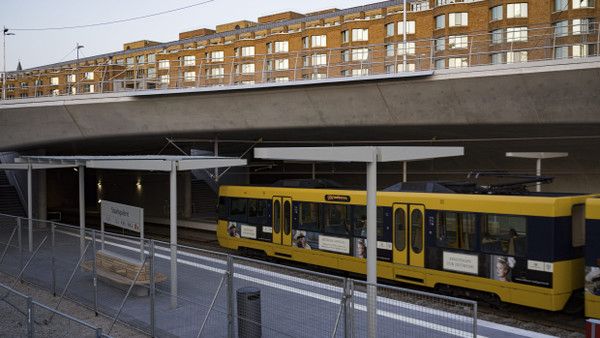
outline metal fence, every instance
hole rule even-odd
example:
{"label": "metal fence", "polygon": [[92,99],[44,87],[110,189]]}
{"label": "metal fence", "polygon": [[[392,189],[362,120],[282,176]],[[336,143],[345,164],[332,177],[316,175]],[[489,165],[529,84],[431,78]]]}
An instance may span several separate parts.
{"label": "metal fence", "polygon": [[0,336],[27,337],[42,336],[40,337],[60,336],[83,337],[111,337],[102,333],[102,329],[89,324],[37,302],[30,297],[19,292],[5,285],[0,284],[0,313],[2,313],[2,328],[0,328]]}
{"label": "metal fence", "polygon": [[[596,17],[569,21],[549,22],[524,26],[503,28],[427,38],[363,45],[353,42],[351,47],[335,48],[315,48],[291,51],[286,47],[281,50],[274,49],[266,54],[240,54],[235,56],[213,55],[202,47],[154,53],[153,61],[146,60],[145,55],[124,57],[121,63],[103,59],[91,63],[66,65],[7,73],[7,99],[23,99],[39,97],[161,89],[174,89],[234,86],[354,77],[507,64],[563,59],[582,59],[600,55],[600,23]],[[283,40],[291,38],[284,33],[277,33]],[[219,46],[209,46],[214,50]]]}
{"label": "metal fence", "polygon": [[[79,229],[72,226],[40,221],[32,221],[32,248],[28,248],[26,241],[29,226],[27,220],[0,214],[0,270],[39,286],[53,291],[59,297],[66,297],[112,319],[112,325],[104,330],[109,335],[116,321],[125,323],[151,336],[208,337],[337,337],[452,335],[465,336],[477,336],[477,302],[448,297],[390,286],[376,285],[357,280],[333,276],[241,257],[182,246],[177,247],[177,264],[171,266],[171,246],[167,243],[114,234],[101,235],[98,231],[86,231],[85,246],[80,248]],[[118,283],[102,274],[100,256],[107,253],[126,262],[137,262],[141,269],[133,273],[128,283]],[[149,268],[150,284],[135,285],[133,281],[141,281],[144,267]],[[374,292],[376,312],[369,311],[368,292]]]}

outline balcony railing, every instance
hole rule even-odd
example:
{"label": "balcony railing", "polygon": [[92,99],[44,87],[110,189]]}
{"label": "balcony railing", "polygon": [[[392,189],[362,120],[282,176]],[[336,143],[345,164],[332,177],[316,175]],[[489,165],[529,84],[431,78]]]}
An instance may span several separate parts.
{"label": "balcony railing", "polygon": [[[7,99],[24,99],[48,96],[71,95],[164,89],[198,88],[220,86],[247,86],[269,83],[303,81],[386,74],[542,61],[566,58],[582,58],[600,55],[600,23],[591,21],[569,26],[561,25],[496,30],[488,32],[446,36],[419,40],[397,41],[382,44],[355,46],[329,49],[323,48],[297,51],[229,57],[184,59],[184,54],[193,54],[196,50],[182,50],[177,53],[157,54],[158,61],[132,64],[113,64],[81,65],[77,67],[16,72],[7,74]],[[22,85],[31,82],[31,87]],[[178,57],[182,60],[172,60]]]}

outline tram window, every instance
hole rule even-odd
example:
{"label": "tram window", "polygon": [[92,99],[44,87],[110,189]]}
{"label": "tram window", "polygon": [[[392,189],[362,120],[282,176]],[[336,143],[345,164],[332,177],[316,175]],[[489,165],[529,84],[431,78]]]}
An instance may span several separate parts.
{"label": "tram window", "polygon": [[227,220],[227,200],[226,198],[221,196],[220,198],[219,196],[218,213],[218,219],[221,220]]}
{"label": "tram window", "polygon": [[300,220],[299,224],[299,228],[303,230],[314,231],[320,231],[321,229],[320,205],[316,203],[300,202],[299,205]]}
{"label": "tram window", "polygon": [[366,206],[354,206],[353,211],[354,236],[361,237],[366,237],[367,229]]}
{"label": "tram window", "polygon": [[325,210],[326,224],[325,231],[330,233],[343,234],[347,235],[349,233],[350,215],[350,206],[331,204],[325,204]]}
{"label": "tram window", "polygon": [[471,213],[443,212],[437,212],[437,245],[443,247],[457,248],[470,250],[474,250],[476,246],[475,233],[475,215]]}
{"label": "tram window", "polygon": [[284,231],[285,235],[289,235],[291,230],[291,202],[286,200],[284,203],[284,220],[283,218]]}
{"label": "tram window", "polygon": [[580,247],[585,245],[585,205],[574,205],[572,208],[572,247]]}
{"label": "tram window", "polygon": [[281,213],[280,209],[281,207],[280,202],[279,200],[275,200],[273,206],[273,227],[274,227],[273,231],[276,235],[280,233],[280,217]]}
{"label": "tram window", "polygon": [[243,198],[231,198],[231,206],[230,219],[231,221],[246,222],[247,220],[247,199]]}
{"label": "tram window", "polygon": [[403,251],[406,246],[406,215],[404,209],[399,208],[395,210],[394,218],[395,240],[395,244],[396,250]]}
{"label": "tram window", "polygon": [[[353,235],[359,237],[367,237],[367,215],[366,206],[354,206],[353,214],[354,230]],[[377,207],[377,221],[376,219],[377,227],[377,238],[382,240],[384,231],[383,218],[383,207]]]}
{"label": "tram window", "polygon": [[490,215],[482,215],[482,233],[481,250],[489,253],[522,256],[526,255],[527,227],[526,217],[522,216]]}
{"label": "tram window", "polygon": [[412,211],[411,216],[411,243],[412,251],[416,253],[420,253],[423,248],[423,215],[421,210],[417,209]]}
{"label": "tram window", "polygon": [[255,224],[267,224],[267,201],[258,199],[248,199],[248,222]]}

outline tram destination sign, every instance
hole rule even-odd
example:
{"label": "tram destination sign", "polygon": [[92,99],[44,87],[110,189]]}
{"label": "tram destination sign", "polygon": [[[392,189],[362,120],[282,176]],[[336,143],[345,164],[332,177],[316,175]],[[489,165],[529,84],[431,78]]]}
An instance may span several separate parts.
{"label": "tram destination sign", "polygon": [[101,219],[103,223],[109,224],[132,231],[141,232],[141,228],[143,224],[143,208],[102,200],[101,205]]}
{"label": "tram destination sign", "polygon": [[331,202],[350,202],[350,196],[342,195],[325,195],[325,200]]}

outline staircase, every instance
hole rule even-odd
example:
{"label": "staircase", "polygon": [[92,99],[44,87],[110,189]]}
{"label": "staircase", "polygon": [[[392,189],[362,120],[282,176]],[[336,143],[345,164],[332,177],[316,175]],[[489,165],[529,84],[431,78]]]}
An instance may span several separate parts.
{"label": "staircase", "polygon": [[193,217],[198,218],[198,217],[205,218],[216,218],[217,213],[216,210],[218,199],[217,195],[207,183],[204,180],[194,179],[192,181],[192,213]]}
{"label": "staircase", "polygon": [[14,216],[22,217],[26,216],[25,210],[21,204],[19,197],[16,190],[14,186],[10,185],[9,181],[4,170],[0,170],[0,214],[6,214]]}

